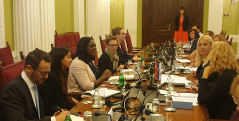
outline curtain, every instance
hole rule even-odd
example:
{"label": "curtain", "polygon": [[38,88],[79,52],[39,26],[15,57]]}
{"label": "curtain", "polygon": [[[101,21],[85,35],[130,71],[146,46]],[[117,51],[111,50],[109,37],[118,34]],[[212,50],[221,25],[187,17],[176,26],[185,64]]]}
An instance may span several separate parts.
{"label": "curtain", "polygon": [[223,0],[209,0],[209,7],[208,22],[208,30],[210,30],[214,32],[214,34],[220,34],[220,33],[222,29],[222,25],[223,9]]}
{"label": "curtain", "polygon": [[100,34],[103,40],[104,38],[105,40],[105,34],[107,34],[107,36],[110,32],[110,0],[87,0],[86,3],[86,36],[93,36],[94,39],[96,43],[97,47],[98,54],[101,55],[102,51],[101,52],[101,47],[99,37]]}
{"label": "curtain", "polygon": [[4,14],[4,1],[2,0],[0,0],[0,48],[6,47],[5,46],[5,29]]}
{"label": "curtain", "polygon": [[[52,49],[51,48],[50,44],[55,42],[54,41],[55,21],[55,0],[13,0],[13,8],[14,30],[14,41],[15,51],[18,52],[22,51],[26,55],[31,51],[32,51],[36,48],[38,48],[48,52]],[[19,54],[15,54],[17,55],[17,60],[20,60]]]}
{"label": "curtain", "polygon": [[129,33],[131,37],[132,44],[135,48],[137,45],[137,0],[124,0],[124,26],[125,32],[127,28],[129,32]]}
{"label": "curtain", "polygon": [[81,37],[85,36],[85,12],[84,0],[74,0],[74,30],[75,32],[79,32]]}

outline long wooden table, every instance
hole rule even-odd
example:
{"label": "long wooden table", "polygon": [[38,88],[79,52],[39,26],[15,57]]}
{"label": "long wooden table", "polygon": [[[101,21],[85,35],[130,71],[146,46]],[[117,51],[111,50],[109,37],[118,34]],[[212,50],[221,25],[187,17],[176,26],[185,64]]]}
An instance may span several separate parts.
{"label": "long wooden table", "polygon": [[[199,105],[197,106],[193,106],[193,110],[181,109],[176,109],[176,112],[166,112],[162,109],[166,106],[160,106],[160,110],[158,113],[162,114],[166,119],[166,121],[208,121],[210,120],[207,112],[204,107],[205,106]],[[88,101],[92,101],[93,102],[93,99],[91,98],[86,98],[88,99],[84,99],[78,104],[70,110],[71,113],[78,112],[92,111],[93,114],[96,111],[109,111],[110,109],[110,107],[108,107],[105,105],[100,109],[92,109],[91,107],[93,103],[88,104],[83,104],[82,102]],[[185,77],[189,80],[194,81],[196,80],[194,76],[191,74],[180,74],[180,76],[184,76]],[[144,48],[144,57],[147,58],[148,58],[147,54],[145,52],[146,48]],[[175,87],[175,90],[180,89],[186,89],[183,87]],[[101,85],[109,85],[109,83],[107,82],[105,82]],[[113,89],[117,90],[117,86],[108,89]],[[113,101],[118,100],[112,98],[109,100]],[[119,75],[119,73],[117,73],[113,75]],[[135,103],[133,102],[131,101],[131,103]]]}

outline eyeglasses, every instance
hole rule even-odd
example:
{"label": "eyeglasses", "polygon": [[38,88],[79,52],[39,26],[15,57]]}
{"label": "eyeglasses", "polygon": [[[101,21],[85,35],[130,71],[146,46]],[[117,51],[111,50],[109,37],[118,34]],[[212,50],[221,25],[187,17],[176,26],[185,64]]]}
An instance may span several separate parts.
{"label": "eyeglasses", "polygon": [[233,99],[235,104],[238,105],[239,105],[239,100],[234,96],[232,96]]}
{"label": "eyeglasses", "polygon": [[110,44],[112,45],[109,44],[110,47],[118,47],[118,44]]}
{"label": "eyeglasses", "polygon": [[42,72],[36,69],[36,71],[38,71],[42,76],[46,76],[51,70],[46,72]]}

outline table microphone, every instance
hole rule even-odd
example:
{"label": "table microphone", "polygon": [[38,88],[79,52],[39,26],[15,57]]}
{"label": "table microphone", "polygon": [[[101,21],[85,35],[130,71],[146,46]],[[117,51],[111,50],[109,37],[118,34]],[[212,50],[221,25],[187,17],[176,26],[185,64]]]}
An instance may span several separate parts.
{"label": "table microphone", "polygon": [[94,114],[96,117],[102,115],[106,115],[110,117],[110,121],[112,121],[112,119],[111,115],[107,113],[108,114],[103,114],[96,111],[95,113],[94,111]]}
{"label": "table microphone", "polygon": [[141,112],[145,109],[146,106],[143,104],[142,104],[136,117],[134,120],[135,121],[136,121]]}

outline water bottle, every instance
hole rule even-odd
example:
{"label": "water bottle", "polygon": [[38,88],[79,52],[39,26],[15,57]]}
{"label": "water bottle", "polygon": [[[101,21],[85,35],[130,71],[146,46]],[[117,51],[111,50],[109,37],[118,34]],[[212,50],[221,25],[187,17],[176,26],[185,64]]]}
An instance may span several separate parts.
{"label": "water bottle", "polygon": [[119,77],[119,81],[120,80],[119,86],[122,87],[124,86],[124,76],[122,72],[121,73]]}
{"label": "water bottle", "polygon": [[97,89],[96,87],[95,92],[93,96],[93,100],[94,104],[93,103],[92,108],[101,108],[102,107],[101,103],[101,99],[100,94],[98,88]]}
{"label": "water bottle", "polygon": [[147,46],[146,53],[147,54],[149,54],[149,46]]}
{"label": "water bottle", "polygon": [[71,114],[66,114],[66,116],[65,121],[72,121],[70,115]]}
{"label": "water bottle", "polygon": [[175,111],[177,110],[173,108],[173,104],[172,100],[171,91],[168,91],[166,97],[166,102],[165,106],[164,111],[172,111],[170,112]]}

